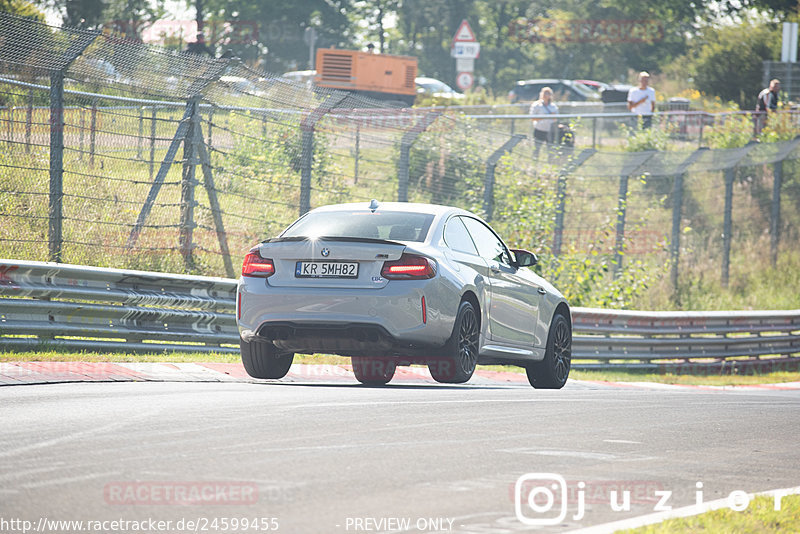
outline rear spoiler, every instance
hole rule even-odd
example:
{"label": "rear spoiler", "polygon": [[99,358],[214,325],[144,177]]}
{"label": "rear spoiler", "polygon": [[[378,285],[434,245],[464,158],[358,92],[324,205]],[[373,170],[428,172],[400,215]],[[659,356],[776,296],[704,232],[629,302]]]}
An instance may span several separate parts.
{"label": "rear spoiler", "polygon": [[405,244],[400,242],[375,238],[357,237],[333,236],[307,237],[309,236],[293,236],[291,237],[277,237],[264,240],[262,243],[298,242],[307,241],[327,241],[350,242],[358,242],[382,244],[387,244],[405,246]]}

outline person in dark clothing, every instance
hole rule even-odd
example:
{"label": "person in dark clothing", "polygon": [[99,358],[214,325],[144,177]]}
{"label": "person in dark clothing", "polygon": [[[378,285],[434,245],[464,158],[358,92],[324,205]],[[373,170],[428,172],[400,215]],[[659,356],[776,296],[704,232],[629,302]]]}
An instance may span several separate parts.
{"label": "person in dark clothing", "polygon": [[759,93],[756,108],[756,136],[760,133],[766,122],[768,114],[776,111],[779,103],[780,80],[774,79],[770,81],[769,87],[764,89]]}

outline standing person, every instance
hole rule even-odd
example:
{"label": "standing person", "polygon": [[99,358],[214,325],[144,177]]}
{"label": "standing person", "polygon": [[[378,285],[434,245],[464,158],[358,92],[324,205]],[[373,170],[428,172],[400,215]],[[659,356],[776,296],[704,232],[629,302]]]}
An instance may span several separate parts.
{"label": "standing person", "polygon": [[628,110],[632,112],[641,118],[642,128],[650,128],[652,121],[652,116],[654,112],[656,99],[655,90],[649,86],[650,76],[648,72],[642,71],[639,75],[639,86],[629,89],[627,100]]}
{"label": "standing person", "polygon": [[[556,127],[556,119],[532,119],[534,124],[534,137],[537,160],[540,147],[543,144],[551,144],[554,142]],[[558,114],[558,107],[553,101],[553,90],[549,87],[543,87],[540,91],[538,100],[532,103],[529,110],[529,115],[554,115]]]}
{"label": "standing person", "polygon": [[759,94],[756,109],[756,135],[758,135],[766,122],[767,115],[772,112],[776,111],[779,103],[780,80],[774,79],[770,81],[769,87],[764,89]]}

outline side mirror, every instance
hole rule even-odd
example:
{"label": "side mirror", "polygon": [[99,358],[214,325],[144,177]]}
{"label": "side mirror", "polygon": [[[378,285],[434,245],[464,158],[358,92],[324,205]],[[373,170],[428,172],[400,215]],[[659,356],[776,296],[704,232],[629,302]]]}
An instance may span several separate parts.
{"label": "side mirror", "polygon": [[512,249],[511,251],[514,255],[516,259],[515,265],[518,267],[528,267],[536,265],[538,262],[538,257],[532,252],[521,249]]}

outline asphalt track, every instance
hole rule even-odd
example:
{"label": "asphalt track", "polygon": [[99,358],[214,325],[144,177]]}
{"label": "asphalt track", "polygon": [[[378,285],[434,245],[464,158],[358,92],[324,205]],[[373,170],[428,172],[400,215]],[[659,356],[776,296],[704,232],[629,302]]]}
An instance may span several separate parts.
{"label": "asphalt track", "polygon": [[[673,508],[726,497],[734,491],[754,492],[800,485],[800,390],[759,388],[706,389],[571,382],[561,391],[536,391],[524,383],[483,376],[464,386],[442,386],[419,378],[380,388],[363,387],[347,377],[304,378],[301,373],[286,381],[253,382],[230,376],[227,381],[62,383],[0,387],[0,532],[15,532],[8,520],[28,521],[35,528],[65,520],[106,521],[107,532],[123,532],[135,522],[162,521],[166,532],[275,532],[436,532],[503,533],[531,531],[562,532],[654,512],[660,499]],[[542,477],[545,472],[561,476],[567,485],[566,501],[557,487],[552,504],[546,500],[553,481]],[[631,493],[630,511],[611,510],[611,490],[622,504],[625,490]],[[554,525],[530,524],[556,519],[565,503],[566,516]],[[259,529],[243,529],[243,520],[258,521]],[[582,493],[585,516],[576,520]],[[63,524],[47,531],[78,531]],[[528,504],[532,493],[538,511]],[[519,488],[520,507],[514,507]]]}

